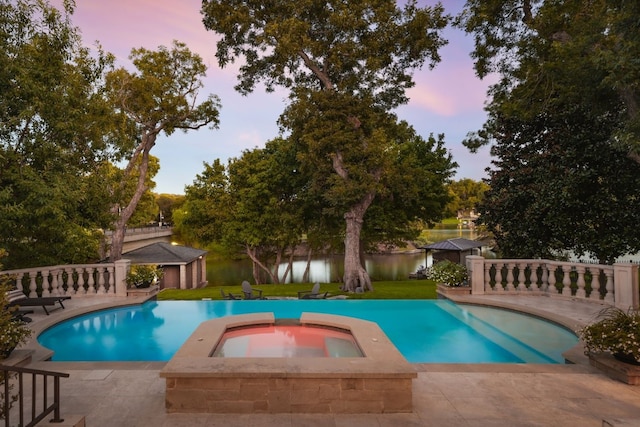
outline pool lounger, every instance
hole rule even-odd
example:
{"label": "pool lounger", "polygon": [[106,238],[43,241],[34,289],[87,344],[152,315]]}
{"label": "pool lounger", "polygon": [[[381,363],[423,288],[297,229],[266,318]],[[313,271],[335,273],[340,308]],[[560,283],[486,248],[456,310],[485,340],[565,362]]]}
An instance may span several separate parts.
{"label": "pool lounger", "polygon": [[10,306],[33,307],[41,306],[48,316],[49,312],[46,306],[54,306],[59,303],[60,308],[64,309],[63,301],[72,298],[69,296],[62,296],[40,297],[31,298],[26,296],[21,290],[18,289],[7,292],[7,298]]}

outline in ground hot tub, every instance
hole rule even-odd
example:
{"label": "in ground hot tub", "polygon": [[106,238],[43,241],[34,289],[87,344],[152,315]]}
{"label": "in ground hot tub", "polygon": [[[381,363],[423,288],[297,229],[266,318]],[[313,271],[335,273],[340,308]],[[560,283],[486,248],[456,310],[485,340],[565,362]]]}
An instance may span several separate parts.
{"label": "in ground hot tub", "polygon": [[213,357],[360,357],[364,356],[349,330],[326,327],[318,325],[303,325],[285,320],[278,321],[274,324],[251,326],[227,329],[213,352]]}
{"label": "in ground hot tub", "polygon": [[[338,331],[351,337],[360,354],[344,354],[340,357],[294,354],[285,357],[266,355],[263,349],[254,354],[246,352],[248,345],[241,345],[228,351],[222,342],[226,332],[232,337],[235,331],[247,328],[270,328],[278,325],[272,313],[258,313],[236,316],[230,316],[203,322],[187,340],[160,372],[160,376],[166,378],[166,408],[168,412],[253,413],[383,413],[412,411],[412,379],[418,376],[416,372],[375,323],[349,317],[312,313],[302,313],[298,325],[322,330],[323,338],[335,338],[332,333]],[[327,351],[326,342],[315,346]],[[218,358],[223,347],[225,355]]]}

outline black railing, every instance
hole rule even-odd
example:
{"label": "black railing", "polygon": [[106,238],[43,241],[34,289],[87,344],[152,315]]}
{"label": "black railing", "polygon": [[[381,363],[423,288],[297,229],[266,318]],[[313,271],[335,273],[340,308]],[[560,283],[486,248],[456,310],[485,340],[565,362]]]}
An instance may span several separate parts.
{"label": "black railing", "polygon": [[[64,421],[61,417],[60,410],[60,378],[66,378],[70,375],[65,373],[11,366],[0,365],[0,372],[4,382],[3,386],[4,400],[2,410],[5,420],[5,427],[9,427],[11,423],[11,414],[17,412],[19,420],[19,426],[29,427],[34,426],[41,421],[49,414],[53,413],[52,423],[60,423]],[[24,375],[31,375],[31,393],[30,414],[26,407],[27,403],[25,397],[26,386],[24,379]],[[49,398],[49,387],[51,379],[53,380],[53,398]],[[40,394],[38,387],[38,378],[42,379],[40,386]],[[32,419],[25,424],[25,417]],[[38,409],[39,403],[42,405],[42,410]],[[18,389],[14,390],[16,384]],[[15,408],[11,410],[12,404]]]}

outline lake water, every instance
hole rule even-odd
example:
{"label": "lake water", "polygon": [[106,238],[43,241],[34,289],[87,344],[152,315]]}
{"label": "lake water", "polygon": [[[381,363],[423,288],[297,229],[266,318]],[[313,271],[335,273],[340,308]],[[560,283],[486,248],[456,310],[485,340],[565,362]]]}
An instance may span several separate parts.
{"label": "lake water", "polygon": [[[370,254],[365,256],[365,267],[371,278],[376,281],[399,280],[405,280],[422,265],[426,265],[426,255],[425,250],[413,253],[387,254]],[[234,260],[222,260],[207,258],[207,279],[211,284],[230,285],[238,285],[244,280],[253,281],[252,264],[250,259]],[[311,261],[309,273],[309,282],[319,282],[324,283],[341,281],[344,271],[344,255],[339,255],[315,257]],[[470,230],[446,229],[434,229],[429,231],[428,240],[434,242],[460,237],[471,239],[476,238],[476,233]],[[288,277],[286,283],[301,283],[307,263],[306,258],[295,259],[293,266],[293,280]],[[282,275],[286,268],[286,264],[281,264],[279,271]]]}

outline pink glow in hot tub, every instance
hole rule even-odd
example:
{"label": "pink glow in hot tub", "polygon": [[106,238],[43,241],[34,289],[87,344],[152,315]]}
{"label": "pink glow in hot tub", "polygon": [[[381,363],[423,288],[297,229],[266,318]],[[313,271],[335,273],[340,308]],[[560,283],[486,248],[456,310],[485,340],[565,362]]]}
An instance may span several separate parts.
{"label": "pink glow in hot tub", "polygon": [[214,351],[213,357],[364,357],[350,332],[346,331],[320,327],[300,325],[260,325],[227,330],[224,334],[220,342]]}

